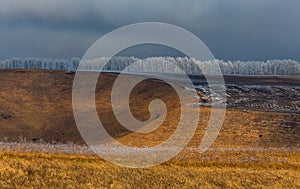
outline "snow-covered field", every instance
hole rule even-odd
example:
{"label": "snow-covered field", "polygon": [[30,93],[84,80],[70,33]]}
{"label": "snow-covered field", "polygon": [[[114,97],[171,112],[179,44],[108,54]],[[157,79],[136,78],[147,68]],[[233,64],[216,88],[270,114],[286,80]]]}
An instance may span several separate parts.
{"label": "snow-covered field", "polygon": [[[228,108],[241,109],[247,111],[251,110],[270,111],[281,112],[300,113],[300,86],[296,86],[270,85],[269,86],[263,85],[248,85],[230,84],[226,84],[226,104]],[[207,85],[200,85],[196,88],[202,92],[209,97],[214,96],[218,96],[218,94],[211,91]],[[200,103],[198,104],[193,104],[193,106],[201,105],[209,107],[210,103]],[[221,102],[225,103],[225,99],[215,98]]]}

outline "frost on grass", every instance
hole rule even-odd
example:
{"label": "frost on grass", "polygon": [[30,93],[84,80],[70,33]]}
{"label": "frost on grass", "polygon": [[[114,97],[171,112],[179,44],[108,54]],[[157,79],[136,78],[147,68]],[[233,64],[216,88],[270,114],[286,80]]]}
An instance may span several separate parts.
{"label": "frost on grass", "polygon": [[[29,142],[24,139],[22,141],[14,142],[8,142],[2,139],[0,142],[0,150],[18,151],[33,152],[57,153],[72,154],[79,154],[92,155],[94,154],[93,149],[85,145],[78,145],[70,142],[65,144],[63,143],[59,143],[53,144],[44,142],[41,140],[37,142]],[[232,148],[217,147],[213,147],[208,149],[209,152],[289,152],[300,151],[300,147],[286,147],[274,148],[254,147],[240,148],[236,147]],[[135,153],[139,151],[146,153],[151,153],[155,150],[156,152],[171,151],[177,149],[170,147],[163,147],[154,149],[150,147],[144,147],[137,151],[135,148],[131,148],[134,150],[130,150],[118,147],[108,147],[102,144],[103,148],[97,147],[97,151],[102,151],[105,153],[118,155],[119,154],[126,156],[126,154]],[[185,147],[184,151],[197,152],[198,148]]]}

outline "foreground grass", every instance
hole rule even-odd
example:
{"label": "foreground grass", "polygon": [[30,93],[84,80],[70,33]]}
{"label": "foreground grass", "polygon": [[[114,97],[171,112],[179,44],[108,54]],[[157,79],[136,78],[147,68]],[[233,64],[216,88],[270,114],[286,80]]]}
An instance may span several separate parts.
{"label": "foreground grass", "polygon": [[[300,168],[300,152],[212,152],[208,152],[203,157],[187,159],[174,159],[162,165],[143,169],[135,169],[120,167],[105,161],[95,156],[54,154],[5,151],[0,151],[0,188],[204,188],[260,188],[264,187],[269,188],[300,188],[300,182],[299,178]],[[247,156],[248,160],[244,161]]]}

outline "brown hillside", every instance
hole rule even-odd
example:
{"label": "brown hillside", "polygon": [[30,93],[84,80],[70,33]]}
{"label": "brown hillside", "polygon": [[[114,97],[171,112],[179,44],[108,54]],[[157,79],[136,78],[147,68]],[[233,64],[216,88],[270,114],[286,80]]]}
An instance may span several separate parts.
{"label": "brown hillside", "polygon": [[[65,142],[69,141],[80,144],[84,143],[78,131],[73,117],[72,106],[72,83],[75,75],[68,75],[63,71],[27,70],[0,70],[0,128],[1,126],[0,138],[13,141],[18,140],[20,136],[33,141],[41,139],[51,142]],[[120,141],[124,143],[136,146],[146,146],[159,144],[170,136],[173,132],[178,122],[180,109],[178,102],[178,98],[173,89],[168,85],[163,83],[158,80],[148,80],[140,83],[132,92],[130,100],[131,110],[133,114],[140,120],[147,120],[150,115],[148,111],[148,105],[153,99],[158,98],[164,101],[168,109],[168,114],[162,126],[156,130],[148,134],[142,134],[132,133],[120,125],[113,115],[110,103],[110,95],[113,82],[117,75],[110,73],[106,73],[99,79],[96,92],[96,103],[99,116],[108,131]],[[222,147],[282,147],[286,146],[291,147],[296,147],[300,138],[299,123],[300,121],[299,114],[250,111],[250,112],[239,110],[227,110],[226,117],[223,127],[214,145]],[[199,143],[205,130],[210,113],[210,108],[201,108],[201,119],[196,134],[189,145],[196,147]],[[197,108],[190,108],[190,111],[197,111]],[[127,77],[138,77],[132,75]]]}

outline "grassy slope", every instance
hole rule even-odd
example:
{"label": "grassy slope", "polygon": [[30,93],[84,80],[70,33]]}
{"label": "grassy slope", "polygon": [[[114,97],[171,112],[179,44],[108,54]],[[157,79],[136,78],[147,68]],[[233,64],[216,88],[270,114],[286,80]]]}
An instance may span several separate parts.
{"label": "grassy slope", "polygon": [[[131,169],[119,167],[92,156],[83,156],[18,152],[8,152],[0,151],[0,188],[13,186],[28,188],[29,186],[44,187],[50,186],[63,188],[68,187],[85,188],[89,187],[106,188],[130,187],[151,188],[163,188],[167,186],[179,187],[183,186],[195,188],[201,186],[212,187],[258,187],[265,186],[271,188],[295,188],[300,187],[299,178],[300,152],[260,152],[242,151],[232,152],[224,151],[218,152],[212,151],[201,155],[185,152],[175,159],[168,163],[147,169]],[[7,70],[0,70],[0,114],[10,115],[0,117],[0,138],[7,137],[11,140],[17,140],[20,135],[29,139],[40,138],[50,141],[83,143],[74,121],[71,106],[71,92],[73,75],[65,75],[63,71]],[[292,122],[299,123],[299,114],[293,114],[251,111],[249,113],[238,110],[227,110],[226,117],[223,127],[213,147],[220,148],[242,148],[263,149],[289,147],[299,147],[300,133],[298,126],[292,128],[287,124]],[[104,124],[109,126],[108,130],[121,142],[135,146],[150,146],[159,143],[170,136],[175,129],[169,126],[177,124],[178,105],[171,89],[167,86],[151,81],[142,83],[139,88],[133,91],[131,102],[132,111],[138,119],[144,120],[148,118],[147,105],[143,99],[147,99],[149,103],[154,97],[163,98],[171,113],[162,126],[154,132],[147,134],[136,134],[125,131],[111,115],[112,110],[109,108],[110,84],[115,78],[115,74],[106,74],[99,82],[96,92],[97,105],[98,113]],[[204,132],[210,112],[210,108],[201,108],[201,119],[196,133],[188,146],[193,147],[198,146]],[[165,93],[155,93],[155,90],[160,91],[165,91]],[[191,111],[197,111],[191,107]]]}
{"label": "grassy slope", "polygon": [[[10,140],[18,140],[19,136],[25,137],[30,140],[36,138],[48,141],[84,143],[76,127],[72,111],[71,99],[72,93],[72,83],[74,75],[67,75],[62,71],[28,70],[0,70],[0,114],[9,116],[7,118],[0,116],[0,138],[6,137]],[[145,120],[149,118],[148,106],[150,101],[156,98],[162,99],[167,105],[169,112],[165,122],[157,131],[149,134],[132,134],[122,127],[114,117],[110,105],[110,97],[111,85],[116,77],[116,74],[105,74],[99,79],[96,92],[96,103],[99,116],[108,131],[114,136],[124,143],[132,143],[135,145],[149,145],[149,141],[155,145],[153,142],[159,143],[170,136],[174,130],[177,123],[179,115],[178,102],[176,96],[171,88],[156,81],[147,81],[140,84],[132,93],[130,106],[133,114],[140,120]],[[225,147],[296,147],[300,139],[299,114],[279,113],[250,111],[249,113],[238,110],[227,110],[225,121],[215,145]],[[201,108],[201,121],[198,126],[197,132],[191,142],[194,147],[198,145],[205,130],[210,114],[210,108]],[[293,123],[297,125],[291,128],[289,123]],[[192,108],[188,111],[197,111],[197,108]],[[129,141],[132,137],[136,141]],[[125,138],[118,138],[125,135]]]}

